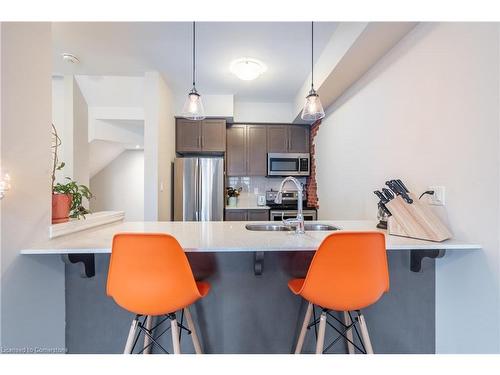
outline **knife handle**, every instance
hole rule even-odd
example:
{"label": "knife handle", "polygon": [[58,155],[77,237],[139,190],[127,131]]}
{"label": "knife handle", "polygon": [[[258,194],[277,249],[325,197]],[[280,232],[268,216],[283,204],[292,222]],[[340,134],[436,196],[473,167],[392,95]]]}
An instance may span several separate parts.
{"label": "knife handle", "polygon": [[401,179],[397,179],[396,181],[403,190],[407,193],[409,193],[409,191],[405,185],[402,181]]}
{"label": "knife handle", "polygon": [[386,188],[382,188],[382,191],[385,196],[386,197],[388,201],[393,199],[394,197],[394,195],[391,190],[390,190]]}
{"label": "knife handle", "polygon": [[401,196],[405,201],[406,203],[411,204],[413,203],[413,199],[411,199],[404,188],[395,180],[391,180],[386,182],[386,184],[397,196]]}
{"label": "knife handle", "polygon": [[389,210],[385,205],[385,204],[381,202],[380,201],[378,205],[388,216],[392,216],[392,214]]}
{"label": "knife handle", "polygon": [[375,192],[374,190],[374,194],[380,199],[381,203],[385,204],[386,202],[387,204],[388,200],[380,191],[376,190]]}

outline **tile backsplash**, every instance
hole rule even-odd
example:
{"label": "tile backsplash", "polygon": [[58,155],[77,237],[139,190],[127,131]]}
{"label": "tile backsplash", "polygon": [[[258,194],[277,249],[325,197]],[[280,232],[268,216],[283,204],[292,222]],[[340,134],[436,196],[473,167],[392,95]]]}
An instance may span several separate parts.
{"label": "tile backsplash", "polygon": [[[279,177],[267,177],[256,176],[252,177],[226,177],[226,186],[229,186],[237,188],[242,187],[242,193],[253,194],[264,194],[268,190],[278,190],[280,185],[283,178]],[[292,190],[297,190],[294,184],[289,182],[286,186],[287,189]],[[298,178],[305,188],[306,181],[305,177]]]}

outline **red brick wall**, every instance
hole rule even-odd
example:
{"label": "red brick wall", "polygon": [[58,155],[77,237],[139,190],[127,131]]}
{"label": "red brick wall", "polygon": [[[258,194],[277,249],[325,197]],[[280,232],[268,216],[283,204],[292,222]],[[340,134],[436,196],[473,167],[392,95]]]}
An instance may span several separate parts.
{"label": "red brick wall", "polygon": [[322,120],[318,120],[318,121],[311,125],[310,132],[310,169],[310,175],[307,179],[306,187],[307,195],[307,203],[308,207],[312,207],[319,208],[319,200],[317,195],[316,172],[315,147],[315,143],[314,141],[320,126]]}

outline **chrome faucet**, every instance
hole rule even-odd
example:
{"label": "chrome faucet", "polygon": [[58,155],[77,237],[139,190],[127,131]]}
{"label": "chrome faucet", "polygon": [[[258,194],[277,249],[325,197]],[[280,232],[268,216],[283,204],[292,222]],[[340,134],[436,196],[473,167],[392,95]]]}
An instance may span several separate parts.
{"label": "chrome faucet", "polygon": [[275,203],[280,204],[282,201],[282,195],[284,186],[288,181],[292,182],[296,185],[298,194],[297,217],[289,219],[283,220],[283,224],[287,226],[295,226],[295,234],[304,234],[305,232],[304,226],[303,207],[303,191],[302,184],[296,178],[289,176],[282,181],[279,189],[275,199]]}

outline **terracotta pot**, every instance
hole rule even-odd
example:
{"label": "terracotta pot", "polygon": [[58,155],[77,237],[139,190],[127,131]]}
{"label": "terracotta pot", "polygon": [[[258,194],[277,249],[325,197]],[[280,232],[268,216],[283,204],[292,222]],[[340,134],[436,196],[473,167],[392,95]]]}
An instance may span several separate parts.
{"label": "terracotta pot", "polygon": [[52,194],[52,224],[62,223],[69,221],[69,216],[72,200],[72,194]]}

